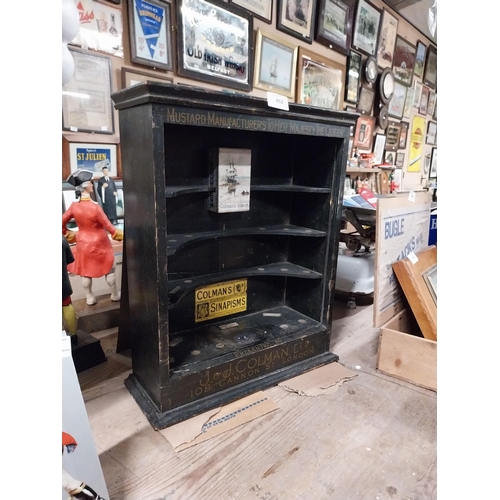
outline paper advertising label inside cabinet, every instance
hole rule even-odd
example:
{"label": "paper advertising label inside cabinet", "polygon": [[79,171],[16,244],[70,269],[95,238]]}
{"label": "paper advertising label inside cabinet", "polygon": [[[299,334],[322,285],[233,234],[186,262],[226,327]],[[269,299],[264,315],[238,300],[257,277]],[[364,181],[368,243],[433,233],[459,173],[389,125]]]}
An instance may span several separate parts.
{"label": "paper advertising label inside cabinet", "polygon": [[195,322],[200,322],[244,311],[247,309],[247,279],[240,279],[231,281],[223,282],[204,287],[198,288],[195,292]]}
{"label": "paper advertising label inside cabinet", "polygon": [[219,148],[214,148],[209,151],[209,185],[215,187],[215,191],[209,195],[208,205],[208,209],[219,213],[238,212],[250,211],[250,190],[251,168],[251,150],[247,149]]}

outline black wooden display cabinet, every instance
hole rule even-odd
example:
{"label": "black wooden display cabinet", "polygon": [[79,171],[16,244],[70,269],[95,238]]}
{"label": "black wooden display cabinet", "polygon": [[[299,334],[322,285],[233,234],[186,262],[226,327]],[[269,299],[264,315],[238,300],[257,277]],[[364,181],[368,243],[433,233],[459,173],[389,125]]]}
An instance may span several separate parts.
{"label": "black wooden display cabinet", "polygon": [[[341,219],[341,205],[347,157],[350,127],[356,123],[357,115],[291,104],[288,112],[270,108],[265,99],[170,84],[145,82],[112,94],[119,116],[123,181],[126,188],[124,225],[127,268],[128,309],[133,372],[125,383],[153,427],[160,429],[338,359],[329,349],[331,333],[331,315]],[[207,200],[212,189],[209,185],[208,150],[215,147],[251,149],[250,211],[231,213],[217,213],[207,210]],[[205,321],[195,321],[195,291],[203,287],[237,280],[246,285],[246,310]]]}

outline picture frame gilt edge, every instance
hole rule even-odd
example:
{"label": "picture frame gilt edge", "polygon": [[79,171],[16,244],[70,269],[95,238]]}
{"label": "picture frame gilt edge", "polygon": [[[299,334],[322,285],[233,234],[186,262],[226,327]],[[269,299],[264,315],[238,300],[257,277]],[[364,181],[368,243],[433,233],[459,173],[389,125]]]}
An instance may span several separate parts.
{"label": "picture frame gilt edge", "polygon": [[[298,46],[295,46],[286,40],[277,37],[269,32],[264,31],[258,28],[255,33],[255,45],[254,43],[255,62],[253,76],[253,87],[259,89],[277,93],[295,100],[296,76],[296,72],[298,56]],[[292,69],[293,76],[291,80],[291,86],[289,91],[284,91],[280,89],[267,85],[259,80],[260,72],[259,74],[259,69],[262,56],[262,42],[264,37],[277,42],[286,46],[293,51],[292,62]]]}
{"label": "picture frame gilt edge", "polygon": [[[342,64],[335,61],[331,60],[326,57],[316,53],[302,46],[299,45],[297,55],[297,80],[295,88],[295,102],[300,103],[301,92],[303,84],[302,77],[301,64],[302,58],[306,57],[318,64],[322,65],[327,69],[332,69],[340,71],[342,76],[341,81],[343,89],[342,87],[340,94],[339,106],[338,110],[343,110],[345,104],[344,100],[345,88],[345,66]],[[327,107],[322,109],[328,109]]]}

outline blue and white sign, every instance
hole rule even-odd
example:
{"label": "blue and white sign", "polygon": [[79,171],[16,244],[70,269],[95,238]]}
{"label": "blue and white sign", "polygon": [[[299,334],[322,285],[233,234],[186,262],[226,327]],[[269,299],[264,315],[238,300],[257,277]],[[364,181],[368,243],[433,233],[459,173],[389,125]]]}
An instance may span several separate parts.
{"label": "blue and white sign", "polygon": [[160,3],[155,1],[137,0],[132,0],[133,8],[133,21],[134,31],[132,41],[132,61],[149,65],[154,67],[171,70],[173,68],[171,58],[171,43],[167,28],[170,24],[170,5],[165,3]]}

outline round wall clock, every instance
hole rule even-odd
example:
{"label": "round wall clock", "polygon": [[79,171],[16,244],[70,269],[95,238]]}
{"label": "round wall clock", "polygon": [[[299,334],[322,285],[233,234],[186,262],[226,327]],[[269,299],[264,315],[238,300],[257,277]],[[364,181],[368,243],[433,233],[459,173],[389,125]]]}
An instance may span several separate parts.
{"label": "round wall clock", "polygon": [[375,82],[377,78],[378,74],[378,69],[376,59],[372,56],[371,56],[367,58],[365,65],[365,78],[367,82],[371,84]]}
{"label": "round wall clock", "polygon": [[393,95],[395,87],[395,81],[393,71],[389,68],[385,68],[381,74],[379,80],[379,90],[380,100],[385,104],[389,103]]}
{"label": "round wall clock", "polygon": [[388,105],[384,105],[380,107],[377,119],[378,125],[383,131],[387,128],[389,119],[388,110]]}

